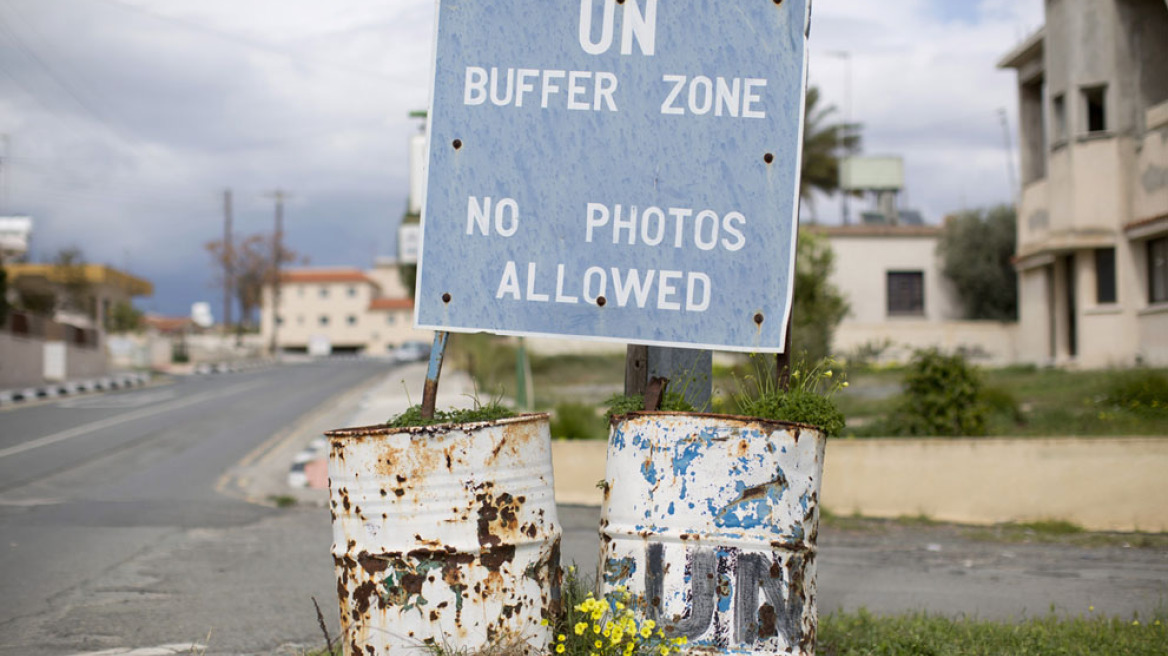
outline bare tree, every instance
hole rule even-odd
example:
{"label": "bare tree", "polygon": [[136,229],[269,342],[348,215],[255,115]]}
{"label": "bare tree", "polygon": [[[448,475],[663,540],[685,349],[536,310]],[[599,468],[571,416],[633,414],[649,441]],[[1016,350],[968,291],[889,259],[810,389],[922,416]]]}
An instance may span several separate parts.
{"label": "bare tree", "polygon": [[[222,238],[205,244],[205,248],[212,258],[215,268],[215,276],[212,287],[223,288],[228,269],[232,272],[234,296],[240,307],[240,325],[255,326],[255,311],[261,306],[263,286],[273,281],[274,269],[272,259],[272,237],[270,233],[257,233],[237,238],[231,249],[225,249]],[[281,250],[281,265],[305,264],[308,260],[285,246]]]}

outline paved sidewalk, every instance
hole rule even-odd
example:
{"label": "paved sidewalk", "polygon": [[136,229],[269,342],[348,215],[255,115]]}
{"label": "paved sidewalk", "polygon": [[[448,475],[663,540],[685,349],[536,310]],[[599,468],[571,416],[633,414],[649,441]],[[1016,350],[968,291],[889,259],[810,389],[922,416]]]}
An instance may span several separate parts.
{"label": "paved sidewalk", "polygon": [[[307,419],[275,436],[239,463],[220,480],[219,489],[255,502],[271,504],[291,499],[301,504],[323,506],[327,505],[327,443],[322,434],[327,430],[384,423],[420,401],[428,363],[421,362],[395,367],[390,373],[368,385],[340,393]],[[474,386],[469,376],[459,371],[443,372],[437,404],[442,409],[473,406]]]}

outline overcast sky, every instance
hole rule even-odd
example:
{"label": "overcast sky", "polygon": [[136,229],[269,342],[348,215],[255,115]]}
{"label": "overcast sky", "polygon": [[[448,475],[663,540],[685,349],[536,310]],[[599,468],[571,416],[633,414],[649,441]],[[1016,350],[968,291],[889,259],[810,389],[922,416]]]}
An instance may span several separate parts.
{"label": "overcast sky", "polygon": [[[233,189],[237,234],[272,230],[274,188],[291,193],[285,212],[287,244],[317,265],[370,266],[375,255],[394,255],[396,227],[407,205],[407,140],[420,126],[407,112],[427,107],[435,0],[0,0],[0,134],[8,134],[6,192],[0,199],[0,213],[34,216],[33,257],[46,259],[62,247],[79,245],[90,260],[126,269],[155,283],[155,297],[138,301],[143,310],[185,315],[193,301],[210,301],[218,319],[221,302],[203,244],[222,235],[222,190]],[[810,80],[843,115],[848,96],[846,65],[851,65],[850,114],[863,128],[865,154],[902,154],[907,165],[907,202],[935,224],[950,212],[1009,201],[1009,155],[998,112],[1004,107],[1016,143],[1016,95],[1012,73],[995,70],[996,60],[1042,24],[1042,0],[814,0]],[[814,208],[821,222],[839,221],[839,200],[821,198]]]}

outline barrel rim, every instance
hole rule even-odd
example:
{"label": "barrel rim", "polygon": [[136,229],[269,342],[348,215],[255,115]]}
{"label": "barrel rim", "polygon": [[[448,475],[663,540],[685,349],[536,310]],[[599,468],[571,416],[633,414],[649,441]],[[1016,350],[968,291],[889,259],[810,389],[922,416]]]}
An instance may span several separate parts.
{"label": "barrel rim", "polygon": [[753,416],[681,411],[636,411],[613,416],[610,421],[610,426],[640,417],[673,417],[687,419],[705,419],[746,423],[755,423],[778,428],[795,428],[813,431],[826,438],[824,428],[807,423],[778,420]]}
{"label": "barrel rim", "polygon": [[465,423],[446,423],[423,426],[391,427],[385,424],[379,424],[367,426],[334,429],[325,431],[324,435],[329,438],[354,438],[372,436],[385,436],[401,434],[422,435],[431,435],[444,434],[457,430],[467,432],[484,428],[550,420],[550,413],[525,413],[516,416],[507,418]]}

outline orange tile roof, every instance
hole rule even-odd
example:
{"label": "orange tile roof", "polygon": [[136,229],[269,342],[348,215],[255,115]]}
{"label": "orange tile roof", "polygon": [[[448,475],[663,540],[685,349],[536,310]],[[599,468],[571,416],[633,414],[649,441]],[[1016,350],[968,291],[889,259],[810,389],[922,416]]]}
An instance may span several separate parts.
{"label": "orange tile roof", "polygon": [[142,323],[145,327],[154,329],[162,333],[175,333],[194,327],[194,323],[189,317],[172,317],[147,314],[142,318]]}
{"label": "orange tile roof", "polygon": [[408,310],[414,308],[414,303],[412,299],[406,298],[373,298],[368,309],[371,311],[388,310]]}
{"label": "orange tile roof", "polygon": [[375,281],[368,277],[361,270],[353,268],[334,268],[328,269],[320,268],[318,269],[290,269],[282,272],[281,279],[284,283],[366,283],[380,287]]}

